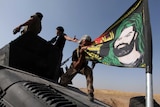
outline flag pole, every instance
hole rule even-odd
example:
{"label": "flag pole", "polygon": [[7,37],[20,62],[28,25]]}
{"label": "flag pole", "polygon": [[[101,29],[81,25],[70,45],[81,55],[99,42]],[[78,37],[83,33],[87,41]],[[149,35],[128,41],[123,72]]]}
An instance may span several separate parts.
{"label": "flag pole", "polygon": [[150,19],[148,5],[148,0],[144,0],[144,8],[145,12],[144,10],[145,17],[144,21],[146,22],[144,22],[145,28],[144,26],[145,30],[144,28],[145,32],[144,31],[145,35],[145,40],[146,40],[145,44],[145,48],[146,56],[145,54],[146,69],[146,107],[153,107],[153,90],[152,75],[152,39],[151,30]]}
{"label": "flag pole", "polygon": [[146,107],[154,107],[153,104],[153,91],[152,86],[153,88],[152,83],[152,74],[150,73],[146,73],[147,82],[146,87],[147,87],[146,92]]}

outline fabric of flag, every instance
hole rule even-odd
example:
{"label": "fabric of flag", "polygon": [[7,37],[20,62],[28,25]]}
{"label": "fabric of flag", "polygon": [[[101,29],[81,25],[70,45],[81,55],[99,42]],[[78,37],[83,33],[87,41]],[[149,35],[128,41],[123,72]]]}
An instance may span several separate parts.
{"label": "fabric of flag", "polygon": [[145,51],[145,40],[144,27],[146,27],[144,23],[145,18],[144,9],[144,4],[143,0],[137,0],[120,18],[103,33],[97,38],[93,41],[92,45],[88,47],[87,51],[86,49],[87,56],[85,57],[89,60],[91,60],[98,63],[102,63],[107,65],[123,67],[137,67],[142,68],[146,67],[146,64],[144,59]]}

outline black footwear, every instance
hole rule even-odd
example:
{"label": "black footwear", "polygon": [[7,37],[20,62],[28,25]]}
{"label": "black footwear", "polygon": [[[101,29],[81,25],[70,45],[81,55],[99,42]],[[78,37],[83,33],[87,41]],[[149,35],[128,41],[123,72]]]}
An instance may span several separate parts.
{"label": "black footwear", "polygon": [[93,102],[94,100],[94,94],[93,93],[89,93],[88,96],[89,100]]}
{"label": "black footwear", "polygon": [[59,85],[66,87],[69,85],[67,84],[65,84],[59,83]]}

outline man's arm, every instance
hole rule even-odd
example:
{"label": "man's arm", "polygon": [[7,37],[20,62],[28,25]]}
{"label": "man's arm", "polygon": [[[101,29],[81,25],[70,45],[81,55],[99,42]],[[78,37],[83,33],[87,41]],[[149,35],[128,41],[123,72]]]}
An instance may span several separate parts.
{"label": "man's arm", "polygon": [[34,18],[33,17],[31,18],[24,23],[20,25],[13,30],[14,35],[15,34],[20,31],[21,27],[29,25],[33,22]]}
{"label": "man's arm", "polygon": [[53,37],[50,41],[47,42],[51,43],[54,43],[56,40],[57,36]]}
{"label": "man's arm", "polygon": [[68,35],[64,35],[65,39],[69,41],[78,42],[78,39],[74,37],[74,38],[69,37]]}
{"label": "man's arm", "polygon": [[[78,59],[77,60],[73,60],[73,63],[72,61],[74,69],[78,70],[79,69],[80,69],[82,65],[85,61],[85,55],[84,50],[80,49],[80,53]],[[78,54],[76,52],[73,54]]]}

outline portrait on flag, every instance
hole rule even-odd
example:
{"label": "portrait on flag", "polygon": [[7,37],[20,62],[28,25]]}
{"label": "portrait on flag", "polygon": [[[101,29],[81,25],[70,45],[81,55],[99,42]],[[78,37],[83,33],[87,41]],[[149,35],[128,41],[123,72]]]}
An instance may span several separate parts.
{"label": "portrait on flag", "polygon": [[144,44],[143,37],[144,39],[143,31],[142,14],[140,13],[134,13],[134,14],[124,20],[116,30],[115,36],[113,44],[113,51],[114,55],[118,58],[118,61],[123,65],[121,66],[135,67],[142,66],[140,65],[144,63]]}

